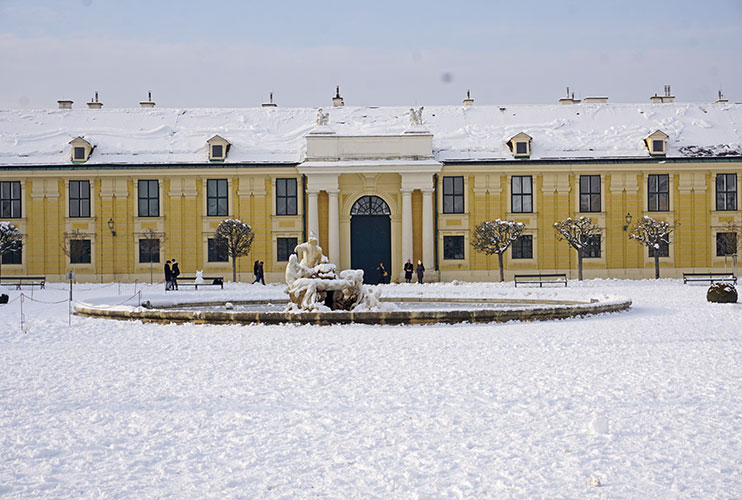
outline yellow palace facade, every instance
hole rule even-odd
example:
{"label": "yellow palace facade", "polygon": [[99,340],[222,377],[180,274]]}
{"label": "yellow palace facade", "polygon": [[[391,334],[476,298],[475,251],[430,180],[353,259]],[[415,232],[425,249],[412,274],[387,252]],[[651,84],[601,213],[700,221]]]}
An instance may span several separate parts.
{"label": "yellow palace facade", "polygon": [[244,110],[100,110],[0,111],[0,219],[18,227],[24,238],[21,250],[2,255],[1,275],[44,276],[50,281],[61,280],[74,267],[78,281],[148,281],[151,265],[159,277],[165,260],[176,258],[183,273],[231,276],[231,265],[213,237],[217,224],[228,217],[248,222],[256,235],[250,254],[238,260],[239,280],[251,281],[253,261],[263,260],[268,281],[280,281],[290,252],[313,231],[327,256],[341,268],[362,268],[372,283],[379,261],[391,270],[392,281],[400,281],[405,261],[423,262],[427,280],[498,280],[497,258],[476,253],[470,245],[470,233],[480,222],[499,218],[523,222],[528,230],[505,254],[506,280],[520,272],[566,272],[576,279],[576,253],[556,237],[553,222],[569,217],[590,216],[602,229],[584,258],[585,277],[653,278],[653,259],[646,248],[627,238],[632,222],[645,215],[670,222],[675,228],[668,247],[659,249],[663,277],[679,277],[682,272],[730,269],[737,253],[718,243],[742,227],[738,197],[742,164],[736,125],[742,117],[741,106],[729,103],[616,105],[599,102],[556,106],[480,107],[471,106],[410,110],[395,108],[266,109]]}

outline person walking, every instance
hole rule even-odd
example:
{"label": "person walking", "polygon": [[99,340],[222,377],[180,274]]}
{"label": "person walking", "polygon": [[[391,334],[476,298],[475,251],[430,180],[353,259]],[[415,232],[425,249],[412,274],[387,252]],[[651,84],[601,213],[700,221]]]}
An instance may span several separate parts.
{"label": "person walking", "polygon": [[166,291],[171,290],[172,286],[172,276],[171,265],[170,267],[171,261],[169,260],[165,263],[164,267],[165,281],[165,289]]}
{"label": "person walking", "polygon": [[258,266],[258,274],[256,280],[257,281],[259,280],[262,285],[265,285],[264,276],[264,263],[263,261],[259,261]]}
{"label": "person walking", "polygon": [[411,259],[408,259],[403,268],[405,275],[405,279],[406,283],[411,283],[412,276],[414,268],[412,262],[411,264]]}
{"label": "person walking", "polygon": [[261,261],[257,260],[254,263],[254,280],[252,284],[259,282],[260,278],[260,262]]}
{"label": "person walking", "polygon": [[422,260],[418,260],[416,271],[417,276],[418,284],[422,284],[423,283],[424,273],[425,269],[421,261]]}
{"label": "person walking", "polygon": [[386,282],[387,277],[388,273],[382,261],[377,268],[378,276],[378,280],[377,284],[385,284]]}
{"label": "person walking", "polygon": [[177,277],[178,277],[180,273],[179,266],[176,260],[172,258],[171,273],[171,289],[178,290]]}

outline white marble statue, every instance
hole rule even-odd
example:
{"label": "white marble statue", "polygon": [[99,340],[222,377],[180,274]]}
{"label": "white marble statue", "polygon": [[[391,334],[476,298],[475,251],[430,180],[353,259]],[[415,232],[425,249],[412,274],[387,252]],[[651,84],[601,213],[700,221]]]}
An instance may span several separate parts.
{"label": "white marble statue", "polygon": [[328,126],[329,124],[329,112],[324,112],[322,108],[319,108],[318,111],[317,118],[316,122],[318,126]]}
{"label": "white marble statue", "polygon": [[423,123],[422,124],[423,119],[422,121],[423,105],[416,110],[414,108],[410,108],[410,127],[421,127]]}
{"label": "white marble statue", "polygon": [[377,293],[363,285],[363,270],[345,270],[338,275],[334,264],[330,263],[319,245],[316,235],[312,233],[307,242],[297,245],[295,249],[296,253],[291,255],[285,272],[285,279],[288,286],[287,292],[291,301],[287,310],[298,312],[340,310],[381,310],[381,305]]}

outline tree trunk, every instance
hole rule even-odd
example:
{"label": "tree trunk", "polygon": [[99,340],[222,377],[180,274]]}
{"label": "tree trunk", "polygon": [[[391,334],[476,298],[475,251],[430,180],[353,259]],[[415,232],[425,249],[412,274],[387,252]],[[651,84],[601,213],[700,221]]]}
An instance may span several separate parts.
{"label": "tree trunk", "polygon": [[660,277],[659,255],[659,251],[655,250],[654,263],[655,261],[655,279],[659,279]]}
{"label": "tree trunk", "polygon": [[233,256],[232,259],[233,280],[233,282],[237,283],[236,274],[236,257]]}
{"label": "tree trunk", "polygon": [[577,253],[578,253],[578,260],[577,258],[578,264],[578,280],[581,281],[583,280],[583,264],[582,260],[583,258],[582,249],[579,249]]}
{"label": "tree trunk", "polygon": [[498,252],[498,258],[500,277],[500,281],[502,282],[506,281],[504,279],[504,272],[503,255],[501,251],[499,254]]}

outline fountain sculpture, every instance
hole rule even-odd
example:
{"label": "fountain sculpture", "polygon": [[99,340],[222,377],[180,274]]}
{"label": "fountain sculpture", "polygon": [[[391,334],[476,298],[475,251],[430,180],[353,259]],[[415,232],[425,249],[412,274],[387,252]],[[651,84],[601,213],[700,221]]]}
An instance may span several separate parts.
{"label": "fountain sculpture", "polygon": [[301,312],[340,310],[351,311],[378,311],[382,309],[377,292],[363,285],[363,270],[344,270],[337,274],[335,265],[329,262],[318,243],[316,235],[311,233],[307,242],[297,245],[294,253],[290,256],[285,275],[290,302],[287,310]]}

